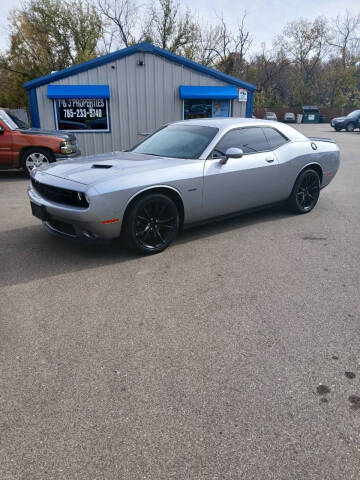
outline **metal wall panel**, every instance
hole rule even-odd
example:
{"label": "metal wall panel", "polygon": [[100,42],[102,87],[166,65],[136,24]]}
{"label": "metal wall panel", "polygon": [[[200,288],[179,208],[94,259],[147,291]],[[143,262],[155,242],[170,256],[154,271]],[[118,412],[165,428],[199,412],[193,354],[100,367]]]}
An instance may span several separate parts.
{"label": "metal wall panel", "polygon": [[241,117],[241,118],[246,116],[246,102],[240,102],[236,100],[233,100],[232,107],[232,116],[235,117]]}
{"label": "metal wall panel", "polygon": [[[86,84],[108,84],[110,88],[109,114],[110,118],[110,133],[76,133],[79,145],[83,155],[127,149],[143,138],[143,134],[152,132],[166,123],[182,119],[183,111],[183,103],[179,96],[179,85],[192,85],[197,86],[204,85],[215,86],[228,84],[150,53],[137,53],[101,66],[60,80],[53,83],[59,85]],[[53,101],[47,98],[47,84],[37,88],[37,96],[41,128],[55,128],[55,121]],[[246,104],[233,99],[232,104],[232,116],[244,117]],[[142,66],[138,65],[139,60],[143,62]]]}

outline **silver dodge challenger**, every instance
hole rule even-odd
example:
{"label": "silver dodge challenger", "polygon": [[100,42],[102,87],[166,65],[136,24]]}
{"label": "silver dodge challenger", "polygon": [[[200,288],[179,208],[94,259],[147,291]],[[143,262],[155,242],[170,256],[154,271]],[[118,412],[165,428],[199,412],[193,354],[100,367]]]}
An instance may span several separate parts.
{"label": "silver dodge challenger", "polygon": [[168,247],[181,229],[197,223],[276,203],[283,202],[293,211],[301,214],[310,212],[318,201],[320,190],[330,183],[339,168],[339,149],[331,139],[308,138],[288,125],[272,121],[237,118],[220,119],[198,119],[176,122],[163,127],[128,151],[108,153],[59,162],[31,172],[31,181],[28,191],[33,215],[41,219],[47,230],[58,235],[85,240],[123,238],[128,246],[144,254],[158,253]]}

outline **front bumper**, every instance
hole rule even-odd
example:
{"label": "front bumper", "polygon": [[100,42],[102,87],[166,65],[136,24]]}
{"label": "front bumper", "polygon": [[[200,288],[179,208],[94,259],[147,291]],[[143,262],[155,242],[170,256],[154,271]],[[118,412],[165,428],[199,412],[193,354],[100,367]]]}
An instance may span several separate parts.
{"label": "front bumper", "polygon": [[345,128],[344,123],[340,121],[341,122],[331,121],[330,123],[331,127],[339,129],[341,129]]}
{"label": "front bumper", "polygon": [[[33,215],[40,219],[47,230],[54,234],[73,239],[92,241],[113,239],[119,237],[121,232],[121,218],[115,216],[116,214],[106,200],[92,188],[92,194],[89,208],[82,208],[56,203],[43,198],[31,184],[28,188],[28,195],[31,203],[34,204],[32,211]],[[118,218],[117,222],[104,224],[103,221]],[[40,208],[43,213],[41,215],[35,214]],[[73,189],[78,187],[72,186]]]}
{"label": "front bumper", "polygon": [[81,151],[79,150],[75,151],[77,152],[73,152],[69,154],[55,153],[55,155],[56,161],[61,160],[63,160],[75,158],[81,155]]}

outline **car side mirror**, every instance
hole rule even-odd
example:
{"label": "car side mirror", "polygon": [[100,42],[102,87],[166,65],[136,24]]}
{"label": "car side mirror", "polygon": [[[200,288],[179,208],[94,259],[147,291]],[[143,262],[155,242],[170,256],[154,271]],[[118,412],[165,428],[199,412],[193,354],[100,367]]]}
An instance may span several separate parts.
{"label": "car side mirror", "polygon": [[229,148],[228,148],[225,153],[225,157],[220,160],[221,165],[222,164],[225,164],[228,160],[230,158],[241,158],[244,154],[243,150],[239,148],[233,147]]}
{"label": "car side mirror", "polygon": [[0,134],[3,134],[5,131],[4,126],[3,128],[0,124]]}

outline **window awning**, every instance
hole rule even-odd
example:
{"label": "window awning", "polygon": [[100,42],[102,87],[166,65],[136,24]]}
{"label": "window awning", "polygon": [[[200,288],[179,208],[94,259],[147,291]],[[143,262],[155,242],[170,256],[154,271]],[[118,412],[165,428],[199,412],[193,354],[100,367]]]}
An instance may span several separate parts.
{"label": "window awning", "polygon": [[234,99],[238,98],[238,92],[237,87],[233,86],[179,86],[180,99],[212,99],[216,100],[227,99]]}
{"label": "window awning", "polygon": [[53,99],[62,98],[66,99],[75,98],[110,98],[110,90],[108,85],[48,85],[47,90],[47,97]]}

